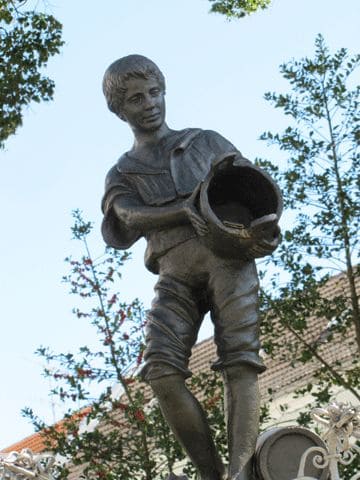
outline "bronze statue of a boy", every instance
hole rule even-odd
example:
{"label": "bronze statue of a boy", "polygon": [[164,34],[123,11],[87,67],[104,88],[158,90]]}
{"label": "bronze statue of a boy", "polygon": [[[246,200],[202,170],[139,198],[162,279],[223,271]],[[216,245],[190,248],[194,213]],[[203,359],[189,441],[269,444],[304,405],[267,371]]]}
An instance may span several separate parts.
{"label": "bronze statue of a boy", "polygon": [[[103,90],[110,110],[130,125],[134,135],[134,143],[131,149],[122,155],[115,166],[111,168],[106,178],[105,193],[102,204],[104,216],[102,231],[106,243],[114,248],[127,249],[142,236],[147,240],[145,263],[148,269],[159,276],[155,289],[156,295],[148,315],[145,358],[142,376],[151,386],[160,404],[164,417],[197,469],[202,480],[238,479],[247,480],[251,478],[251,462],[258,431],[259,408],[258,373],[265,369],[259,354],[258,281],[254,259],[240,256],[227,258],[218,254],[204,240],[209,233],[209,226],[198,208],[199,191],[201,184],[218,158],[236,152],[238,165],[251,165],[232,144],[216,132],[190,128],[180,131],[170,130],[165,121],[165,80],[160,70],[151,60],[139,55],[129,55],[111,64],[104,75]],[[204,316],[209,310],[214,324],[219,359],[212,367],[222,372],[224,379],[229,455],[228,471],[225,478],[223,463],[216,450],[205,415],[199,403],[185,385],[185,379],[192,374],[188,369],[189,358]],[[264,239],[258,237],[254,244]]]}

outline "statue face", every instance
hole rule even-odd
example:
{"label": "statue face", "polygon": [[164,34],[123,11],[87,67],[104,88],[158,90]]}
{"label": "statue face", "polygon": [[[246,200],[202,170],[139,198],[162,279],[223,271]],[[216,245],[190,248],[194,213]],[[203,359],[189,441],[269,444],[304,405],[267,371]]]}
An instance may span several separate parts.
{"label": "statue face", "polygon": [[121,113],[120,118],[129,123],[133,130],[143,132],[155,131],[161,127],[165,119],[165,106],[164,93],[156,78],[150,77],[149,79],[135,78],[130,78],[126,83],[127,88]]}

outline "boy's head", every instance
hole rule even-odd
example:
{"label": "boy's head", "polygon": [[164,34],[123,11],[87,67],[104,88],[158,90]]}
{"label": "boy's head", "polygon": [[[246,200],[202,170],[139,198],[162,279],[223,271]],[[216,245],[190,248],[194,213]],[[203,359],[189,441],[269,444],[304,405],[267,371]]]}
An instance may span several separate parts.
{"label": "boy's head", "polygon": [[165,78],[157,65],[145,56],[133,54],[134,55],[125,56],[114,62],[109,66],[104,75],[103,82],[103,90],[109,109],[114,113],[119,116],[121,113],[125,95],[127,90],[127,81],[132,78],[139,78],[148,79],[152,77],[156,78],[160,86],[165,94]]}

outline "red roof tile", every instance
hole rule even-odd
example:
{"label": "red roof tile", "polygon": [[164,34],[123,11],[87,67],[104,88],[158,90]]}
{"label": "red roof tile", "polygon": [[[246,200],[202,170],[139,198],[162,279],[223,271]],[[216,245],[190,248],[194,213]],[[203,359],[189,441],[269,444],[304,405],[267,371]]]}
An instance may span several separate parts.
{"label": "red roof tile", "polygon": [[1,453],[9,453],[13,451],[19,452],[24,449],[27,448],[31,450],[35,453],[40,453],[46,449],[41,433],[38,432],[28,437],[1,450]]}

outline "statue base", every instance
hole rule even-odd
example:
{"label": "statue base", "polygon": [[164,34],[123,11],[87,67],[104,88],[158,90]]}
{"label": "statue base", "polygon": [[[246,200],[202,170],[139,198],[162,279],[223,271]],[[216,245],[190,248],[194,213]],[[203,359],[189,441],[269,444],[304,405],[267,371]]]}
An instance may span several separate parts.
{"label": "statue base", "polygon": [[[303,455],[309,448],[324,449],[326,448],[325,444],[321,438],[313,432],[305,428],[294,426],[287,427],[272,428],[262,433],[258,438],[254,460],[254,480],[293,480],[297,478],[300,464]],[[315,450],[309,457],[305,466],[305,475],[315,480],[327,480],[329,473],[328,468],[316,467],[314,460],[318,454]],[[166,480],[191,480],[185,475],[176,475],[172,472]]]}

